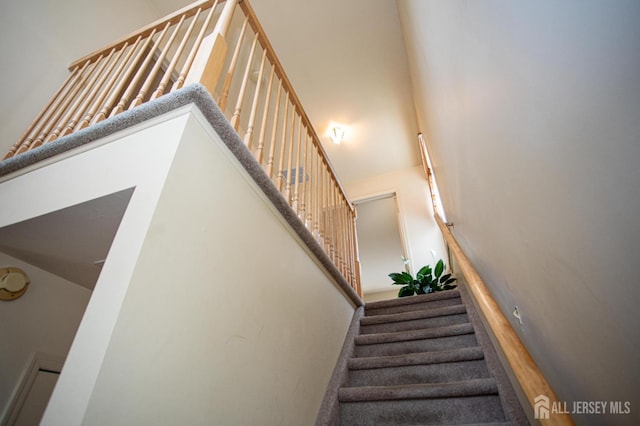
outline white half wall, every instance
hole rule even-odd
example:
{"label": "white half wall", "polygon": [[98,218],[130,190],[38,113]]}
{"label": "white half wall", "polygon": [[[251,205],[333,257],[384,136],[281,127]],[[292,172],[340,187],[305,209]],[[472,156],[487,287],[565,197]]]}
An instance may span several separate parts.
{"label": "white half wall", "polygon": [[[561,400],[571,401],[630,401],[632,411],[629,415],[593,416],[574,414],[576,424],[640,424],[640,337],[637,312],[640,301],[640,273],[636,265],[640,256],[640,166],[640,3],[636,1],[456,1],[398,0],[409,58],[419,122],[428,142],[448,218],[456,224],[453,232]],[[524,323],[521,327],[510,313],[517,304]]]}
{"label": "white half wall", "polygon": [[87,425],[121,424],[188,425],[292,425],[313,424],[354,311],[354,307],[318,266],[251,179],[231,155],[218,137],[196,112],[189,120],[143,245],[83,423]]}
{"label": "white half wall", "polygon": [[[358,181],[349,182],[345,184],[345,189],[350,199],[355,200],[364,199],[383,194],[396,193],[399,212],[399,219],[405,238],[412,274],[427,264],[434,265],[439,258],[447,262],[447,254],[441,234],[433,216],[433,211],[428,184],[422,166],[416,166]],[[387,290],[399,290],[398,286],[393,286],[390,278],[386,277],[389,283]],[[397,271],[388,271],[387,275],[392,272],[401,272]]]}
{"label": "white half wall", "polygon": [[187,119],[187,107],[133,127],[77,149],[41,162],[0,179],[0,199],[19,201],[5,203],[0,211],[0,227],[9,225],[126,189],[136,187],[115,238],[74,340],[42,424],[76,425],[80,424],[118,314],[133,268],[181,134]]}
{"label": "white half wall", "polygon": [[31,282],[27,291],[22,297],[15,300],[0,302],[0,333],[2,344],[0,355],[0,423],[8,415],[7,411],[33,354],[37,352],[65,359],[92,292],[79,285],[54,275],[0,252],[0,267],[13,266],[24,270],[30,278]]}

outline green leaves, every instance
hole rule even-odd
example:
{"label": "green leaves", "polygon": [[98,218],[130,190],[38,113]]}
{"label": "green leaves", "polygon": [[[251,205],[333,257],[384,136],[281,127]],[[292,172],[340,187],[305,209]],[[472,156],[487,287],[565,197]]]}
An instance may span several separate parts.
{"label": "green leaves", "polygon": [[389,277],[395,282],[392,284],[407,284],[412,282],[413,281],[413,277],[409,274],[407,272],[404,272],[400,273],[393,273],[389,274]]}
{"label": "green leaves", "polygon": [[435,274],[436,278],[441,276],[444,270],[445,264],[444,266],[444,262],[440,259],[437,263],[435,269]]}
{"label": "green leaves", "polygon": [[403,287],[399,290],[398,297],[402,297],[411,296],[415,294],[414,289],[407,286],[405,287]]}
{"label": "green leaves", "polygon": [[436,265],[434,270],[428,265],[422,267],[417,273],[415,279],[409,273],[405,272],[388,274],[393,281],[393,285],[400,285],[404,286],[399,290],[398,297],[404,297],[416,294],[426,294],[455,288],[457,285],[450,285],[457,280],[450,273],[442,275],[446,267],[443,261],[439,260]]}

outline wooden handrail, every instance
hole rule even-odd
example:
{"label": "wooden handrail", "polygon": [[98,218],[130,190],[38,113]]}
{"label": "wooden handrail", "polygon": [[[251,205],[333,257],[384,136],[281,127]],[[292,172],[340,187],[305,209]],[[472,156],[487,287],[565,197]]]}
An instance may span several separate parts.
{"label": "wooden handrail", "polygon": [[[104,47],[86,55],[76,60],[69,65],[69,70],[71,70],[87,61],[93,62],[106,51],[113,49],[119,50],[127,42],[130,44],[139,37],[145,38],[150,35],[153,30],[167,24],[172,25],[177,23],[183,17],[185,19],[195,15],[198,9],[206,10],[214,4],[216,0],[199,0],[187,6],[137,30],[118,40]],[[226,0],[219,0],[222,2]]]}
{"label": "wooden handrail", "polygon": [[[444,238],[456,260],[459,268],[465,277],[469,289],[477,302],[480,309],[500,346],[528,401],[532,404],[536,397],[544,394],[551,401],[558,401],[557,397],[533,359],[511,326],[474,267],[461,248],[451,231],[437,213],[435,218]],[[551,413],[548,419],[540,419],[541,423],[547,425],[572,425],[573,423],[569,415],[562,413]]]}
{"label": "wooden handrail", "polygon": [[266,51],[269,60],[274,68],[277,75],[283,83],[283,86],[286,90],[303,122],[311,133],[313,142],[321,153],[324,162],[331,172],[333,178],[340,189],[345,202],[347,202],[351,210],[355,212],[355,206],[351,203],[341,182],[336,178],[337,174],[324,148],[319,142],[319,138],[308,116],[302,107],[302,104],[285,72],[283,67],[276,55],[273,47],[267,37],[266,34],[255,13],[248,1],[242,1],[238,4],[245,14],[249,19],[249,24],[254,31],[260,35],[259,42]]}

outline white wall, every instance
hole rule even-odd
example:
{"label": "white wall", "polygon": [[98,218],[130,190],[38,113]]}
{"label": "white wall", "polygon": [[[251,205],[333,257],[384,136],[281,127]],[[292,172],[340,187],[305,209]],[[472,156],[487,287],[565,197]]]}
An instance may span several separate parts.
{"label": "white wall", "polygon": [[116,319],[141,245],[186,119],[184,108],[147,122],[65,154],[0,178],[0,199],[20,201],[5,203],[0,211],[0,227],[8,225],[132,187],[136,188],[132,196],[77,333],[62,374],[54,391],[49,408],[54,408],[49,419],[62,418],[58,423],[51,419],[49,424],[71,425],[80,423]]}
{"label": "white wall", "polygon": [[228,159],[230,155],[217,136],[193,117],[188,124],[145,240],[86,414],[82,424],[226,425],[255,424],[313,424],[354,310],[353,306],[313,261],[243,169]]}
{"label": "white wall", "polygon": [[[399,8],[405,32],[420,125],[430,145],[436,173],[449,219],[455,223],[454,233],[510,319],[514,305],[518,304],[525,326],[514,326],[560,398],[567,400],[631,400],[633,414],[614,418],[617,424],[636,424],[640,418],[640,381],[637,306],[640,301],[640,275],[636,266],[640,236],[640,169],[637,165],[640,153],[640,3],[632,1],[532,1],[528,2],[399,0]],[[594,421],[594,417],[574,416],[578,423]]]}
{"label": "white wall", "polygon": [[31,282],[27,291],[21,298],[11,301],[0,302],[0,335],[2,339],[2,349],[0,355],[0,423],[7,414],[7,409],[14,396],[32,354],[38,352],[65,359],[91,294],[90,290],[0,252],[0,267],[11,266],[21,268],[29,277]]}
{"label": "white wall", "polygon": [[67,77],[69,64],[83,56],[96,50],[165,15],[165,10],[158,10],[153,2],[146,0],[116,0],[107,2],[96,0],[68,0],[62,1],[33,0],[29,1],[0,1],[0,77],[3,82],[3,94],[0,98],[0,127],[2,131],[0,142],[1,157],[12,146]]}
{"label": "white wall", "polygon": [[[345,189],[350,199],[355,200],[362,199],[377,195],[396,192],[401,225],[404,230],[412,274],[427,264],[434,265],[437,260],[441,258],[446,261],[446,253],[441,234],[433,217],[433,210],[427,181],[422,166],[417,166],[359,181],[353,181],[345,184]],[[389,290],[398,288],[391,285],[391,280],[387,277]],[[432,251],[435,251],[435,262]],[[388,271],[388,273],[400,271]]]}

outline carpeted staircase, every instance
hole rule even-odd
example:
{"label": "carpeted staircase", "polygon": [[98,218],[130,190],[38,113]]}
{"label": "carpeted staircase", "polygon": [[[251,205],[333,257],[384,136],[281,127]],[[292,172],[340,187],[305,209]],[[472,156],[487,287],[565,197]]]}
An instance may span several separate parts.
{"label": "carpeted staircase", "polygon": [[464,289],[438,293],[367,303],[346,362],[346,373],[342,373],[341,385],[337,391],[337,404],[333,418],[319,416],[319,424],[366,425],[488,424],[496,425],[528,423],[477,315]]}

